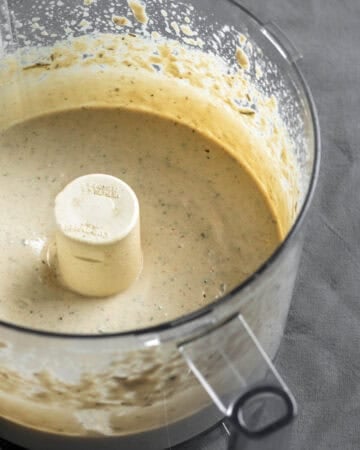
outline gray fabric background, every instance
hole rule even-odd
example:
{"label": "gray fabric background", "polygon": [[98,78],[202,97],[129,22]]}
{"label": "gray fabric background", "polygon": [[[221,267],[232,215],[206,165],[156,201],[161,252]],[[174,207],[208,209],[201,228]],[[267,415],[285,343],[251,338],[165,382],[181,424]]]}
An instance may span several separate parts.
{"label": "gray fabric background", "polygon": [[[308,222],[307,238],[286,334],[281,347],[277,365],[296,396],[300,407],[300,415],[291,430],[291,434],[281,447],[287,450],[355,450],[360,448],[360,230],[360,160],[359,156],[360,132],[360,0],[246,0],[245,4],[262,18],[271,19],[277,23],[304,56],[300,66],[313,92],[319,113],[322,131],[323,151],[320,181]],[[208,435],[181,446],[176,450],[226,450],[227,446],[223,429],[219,428]],[[15,448],[0,445],[0,450]],[[273,450],[281,449],[275,444]],[[263,448],[259,443],[255,448]]]}
{"label": "gray fabric background", "polygon": [[[300,410],[299,416],[292,428],[290,437],[280,447],[287,450],[355,450],[360,448],[360,150],[360,0],[248,0],[243,3],[259,16],[275,21],[303,55],[300,65],[314,95],[319,114],[322,134],[322,160],[320,181],[308,221],[306,242],[285,337],[276,364],[297,398]],[[181,446],[178,450],[221,450],[227,448],[223,430],[219,429],[207,436]],[[259,443],[255,448],[263,449]]]}

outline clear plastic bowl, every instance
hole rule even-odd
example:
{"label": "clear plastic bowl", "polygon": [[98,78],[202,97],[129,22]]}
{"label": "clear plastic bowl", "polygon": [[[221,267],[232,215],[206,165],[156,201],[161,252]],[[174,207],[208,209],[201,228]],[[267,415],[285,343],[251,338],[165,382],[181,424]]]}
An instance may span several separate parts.
{"label": "clear plastic bowl", "polygon": [[[196,312],[156,327],[111,335],[92,336],[64,335],[27,329],[1,322],[0,373],[0,434],[6,439],[35,450],[84,448],[89,449],[156,449],[168,447],[189,439],[217,423],[223,416],[189,368],[189,362],[201,372],[204,383],[213,386],[219,397],[228,399],[241,388],[264,377],[263,367],[242,323],[236,319],[240,313],[270,358],[274,357],[278,349],[286,321],[304,238],[304,224],[318,175],[320,146],[318,122],[311,95],[297,65],[297,57],[288,42],[278,37],[276,28],[265,25],[235,1],[198,0],[190,2],[148,1],[146,5],[152,28],[173,39],[175,34],[166,27],[160,10],[172,11],[179,18],[190,13],[193,28],[199,29],[199,36],[205,43],[204,50],[218,54],[231,64],[237,31],[245,35],[250,57],[249,75],[260,91],[277,98],[280,114],[295,145],[295,152],[301,174],[304,195],[299,200],[297,216],[286,238],[272,256],[253,275],[222,298]],[[119,32],[106,17],[112,5],[117,15],[128,13],[127,1],[96,1],[88,5],[78,0],[64,0],[60,2],[8,0],[8,9],[2,1],[1,16],[2,56],[34,46],[50,45],[66,37],[65,28],[72,28],[74,36],[96,31],[113,33]],[[46,36],[37,31],[31,19],[38,16],[37,24],[46,25]],[[95,26],[84,30],[78,24],[84,17]],[[262,68],[263,76],[257,80],[255,62]],[[139,23],[131,32],[140,34],[145,31]],[[234,377],[234,367],[240,375]]]}

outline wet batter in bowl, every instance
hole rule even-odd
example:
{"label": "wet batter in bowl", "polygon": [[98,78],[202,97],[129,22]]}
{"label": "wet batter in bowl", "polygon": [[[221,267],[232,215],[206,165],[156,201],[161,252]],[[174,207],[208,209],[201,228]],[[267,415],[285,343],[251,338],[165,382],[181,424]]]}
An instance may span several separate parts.
{"label": "wet batter in bowl", "polygon": [[[244,78],[242,70],[229,75],[228,70],[215,56],[188,49],[173,41],[151,41],[132,35],[101,35],[74,39],[49,49],[37,49],[26,64],[11,60],[1,73],[0,90],[3,106],[0,112],[0,207],[3,212],[0,234],[0,320],[38,329],[78,333],[108,333],[142,328],[177,318],[200,308],[229,292],[255,271],[272,253],[288,230],[296,213],[297,188],[285,134],[278,118],[275,99],[262,98]],[[144,265],[140,276],[126,291],[108,298],[85,298],[66,289],[60,283],[49,254],[55,234],[54,201],[58,193],[75,178],[92,173],[104,173],[120,178],[131,186],[140,201],[141,235]],[[231,95],[248,103],[257,98],[257,110],[242,106],[231,100]]]}
{"label": "wet batter in bowl", "polygon": [[[84,108],[37,117],[11,127],[2,134],[0,140],[0,165],[2,169],[0,180],[0,209],[7,212],[2,221],[0,279],[0,317],[11,322],[44,329],[95,333],[120,331],[148,326],[172,319],[200,308],[233,288],[251,274],[271,253],[280,241],[277,221],[255,179],[226,150],[197,130],[157,115],[120,108]],[[138,195],[140,206],[144,267],[140,276],[127,291],[105,299],[86,299],[63,288],[48,263],[46,249],[54,233],[53,205],[55,196],[68,182],[81,175],[97,172],[111,174],[127,182]]]}

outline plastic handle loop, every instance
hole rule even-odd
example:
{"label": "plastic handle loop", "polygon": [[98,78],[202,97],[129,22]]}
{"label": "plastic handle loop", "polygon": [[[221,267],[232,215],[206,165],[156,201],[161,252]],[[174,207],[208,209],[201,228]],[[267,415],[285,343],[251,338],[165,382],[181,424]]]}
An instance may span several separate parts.
{"label": "plastic handle loop", "polygon": [[[234,403],[231,414],[229,418],[239,431],[251,439],[262,438],[275,432],[276,432],[290,423],[296,415],[296,403],[292,395],[285,390],[276,386],[267,385],[255,387],[238,398]],[[246,421],[244,411],[248,402],[259,399],[264,395],[276,397],[283,402],[285,409],[283,415],[271,422],[257,429],[252,428],[250,424]]]}
{"label": "plastic handle loop", "polygon": [[289,424],[297,414],[297,404],[291,392],[274,366],[271,360],[260,344],[254,333],[242,315],[237,315],[226,322],[219,324],[196,338],[181,345],[179,349],[190,369],[221,413],[230,420],[237,430],[249,438],[258,439],[274,433]]}

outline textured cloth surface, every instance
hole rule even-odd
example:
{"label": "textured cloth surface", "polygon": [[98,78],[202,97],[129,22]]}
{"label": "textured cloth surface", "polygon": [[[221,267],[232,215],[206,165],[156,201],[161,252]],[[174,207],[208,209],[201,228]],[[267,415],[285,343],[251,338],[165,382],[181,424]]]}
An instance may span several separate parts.
{"label": "textured cloth surface", "polygon": [[[299,416],[282,448],[289,450],[355,450],[360,448],[360,229],[360,94],[360,0],[248,0],[242,2],[261,17],[275,21],[303,55],[300,65],[314,95],[320,118],[323,154],[319,187],[308,220],[307,237],[286,333],[277,360],[277,366],[296,396],[300,409]],[[224,430],[220,427],[211,433],[178,447],[177,450],[224,450],[228,448]],[[5,444],[0,450],[16,449]]]}

